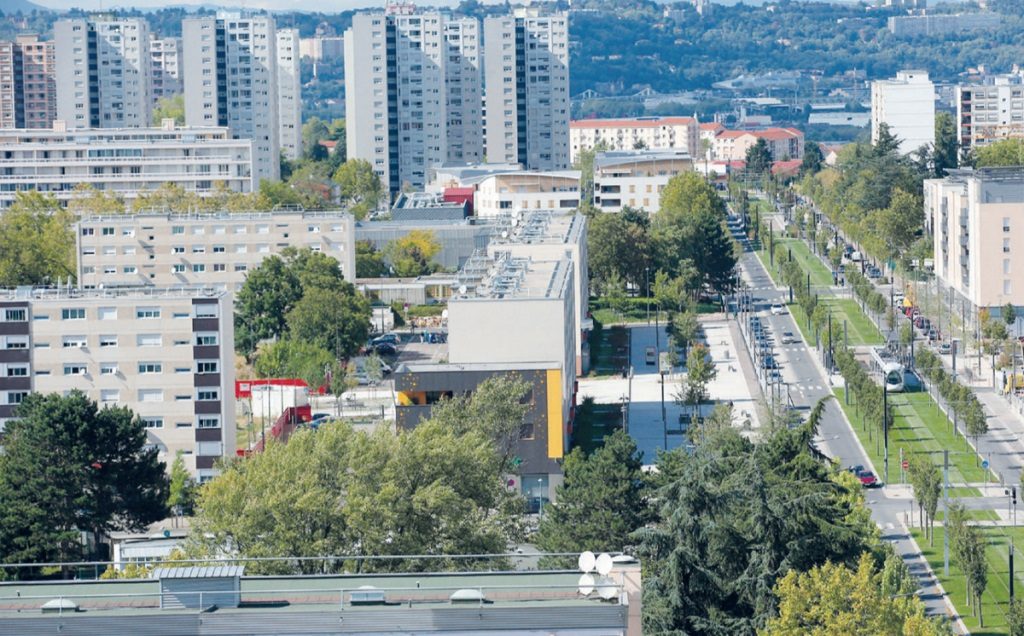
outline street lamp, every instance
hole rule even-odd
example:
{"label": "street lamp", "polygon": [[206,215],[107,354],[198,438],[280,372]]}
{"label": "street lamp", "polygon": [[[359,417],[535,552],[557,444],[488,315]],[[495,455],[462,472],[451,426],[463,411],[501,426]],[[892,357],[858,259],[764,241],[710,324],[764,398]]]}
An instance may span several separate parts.
{"label": "street lamp", "polygon": [[645,288],[646,302],[647,324],[650,325],[650,284],[649,277],[650,267],[645,267]]}
{"label": "street lamp", "polygon": [[539,501],[539,507],[538,516],[540,519],[543,515],[544,495],[543,478],[537,478],[538,485]]}
{"label": "street lamp", "polygon": [[628,396],[622,395],[620,398],[621,405],[622,421],[623,429],[626,434],[628,434],[628,421],[627,417],[629,400]]}

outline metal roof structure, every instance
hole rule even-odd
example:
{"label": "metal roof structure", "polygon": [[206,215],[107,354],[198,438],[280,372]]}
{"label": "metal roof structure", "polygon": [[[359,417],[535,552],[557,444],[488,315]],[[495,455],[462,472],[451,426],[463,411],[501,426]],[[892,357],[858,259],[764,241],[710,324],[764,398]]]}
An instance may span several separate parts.
{"label": "metal roof structure", "polygon": [[244,576],[244,566],[238,565],[218,565],[216,566],[196,566],[177,568],[157,568],[151,573],[151,578],[156,579],[188,579],[211,578],[231,578]]}

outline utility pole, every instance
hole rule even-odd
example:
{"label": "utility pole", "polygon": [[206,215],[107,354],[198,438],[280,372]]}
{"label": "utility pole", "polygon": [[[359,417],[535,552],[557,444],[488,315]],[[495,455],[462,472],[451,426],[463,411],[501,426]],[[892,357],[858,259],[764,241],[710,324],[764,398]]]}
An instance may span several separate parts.
{"label": "utility pole", "polygon": [[[944,493],[943,493],[945,516],[944,518],[948,520],[949,510],[949,451],[944,449],[943,485]],[[949,577],[949,540],[948,529],[944,528],[943,534],[944,538],[944,576]]]}
{"label": "utility pole", "polygon": [[883,424],[884,452],[883,459],[884,467],[883,469],[884,475],[883,479],[885,484],[888,484],[888,414],[887,397],[888,393],[887,386],[887,378],[883,377]]}
{"label": "utility pole", "polygon": [[650,325],[650,282],[649,277],[650,267],[645,267],[646,294],[647,298],[646,306],[647,320],[647,324]]}
{"label": "utility pole", "polygon": [[[665,375],[663,371],[660,371],[661,375],[661,405],[663,426],[664,448],[666,452],[668,451],[667,430],[667,424],[665,404],[665,386],[664,388],[665,380]],[[694,423],[691,420],[691,427]]]}

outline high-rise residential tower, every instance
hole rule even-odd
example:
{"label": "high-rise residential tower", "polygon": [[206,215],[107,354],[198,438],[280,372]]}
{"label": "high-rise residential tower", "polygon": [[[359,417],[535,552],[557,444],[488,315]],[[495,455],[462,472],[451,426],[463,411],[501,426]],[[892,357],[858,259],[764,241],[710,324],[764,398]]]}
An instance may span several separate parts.
{"label": "high-rise residential tower", "polygon": [[288,158],[294,160],[302,155],[301,114],[302,105],[301,96],[300,59],[300,42],[298,29],[282,29],[277,31],[276,38],[278,89],[279,135],[281,152]]}
{"label": "high-rise residential tower", "polygon": [[480,163],[484,158],[482,101],[483,97],[481,36],[479,22],[471,17],[447,21],[445,25],[445,38],[448,51],[446,63],[447,119],[447,158],[449,162]]}
{"label": "high-rise residential tower", "polygon": [[252,140],[253,177],[257,183],[262,179],[277,180],[280,175],[277,63],[275,22],[272,16],[248,16],[221,13],[216,17],[187,18],[183,22],[183,70],[186,123],[191,126],[228,126],[234,138]]}
{"label": "high-rise residential tower", "polygon": [[57,21],[54,26],[54,41],[57,118],[66,122],[68,128],[109,128],[144,127],[149,125],[152,103],[151,93],[152,87],[149,26],[145,20],[136,18],[101,20],[77,18]]}
{"label": "high-rise residential tower", "polygon": [[40,41],[37,35],[20,35],[13,41],[0,41],[0,128],[8,129],[17,128],[49,128],[56,117],[56,93],[54,73],[54,47],[52,41]]}
{"label": "high-rise residential tower", "polygon": [[157,38],[151,36],[150,45],[150,50],[152,73],[152,97],[154,104],[160,99],[172,97],[183,92],[183,86],[181,74],[181,56],[182,42],[180,37]]}
{"label": "high-rise residential tower", "polygon": [[569,164],[569,68],[568,19],[565,13],[546,14],[530,8],[521,8],[512,16],[486,18],[484,25],[485,153],[488,162],[520,163],[527,169],[547,170],[568,168]]}

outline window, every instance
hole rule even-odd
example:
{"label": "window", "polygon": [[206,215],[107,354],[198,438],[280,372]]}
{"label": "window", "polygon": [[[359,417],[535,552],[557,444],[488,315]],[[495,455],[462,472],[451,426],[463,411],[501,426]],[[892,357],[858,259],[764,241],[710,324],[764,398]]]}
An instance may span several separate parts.
{"label": "window", "polygon": [[87,347],[87,340],[85,335],[74,335],[72,336],[64,336],[62,339],[62,346],[65,348],[83,348]]}
{"label": "window", "polygon": [[206,389],[197,391],[196,401],[219,401],[219,391],[215,389]]}
{"label": "window", "polygon": [[117,375],[118,371],[118,367],[116,363],[100,363],[100,375]]}
{"label": "window", "polygon": [[101,230],[101,234],[104,236],[113,236],[115,233],[115,228],[111,227],[103,227]]}
{"label": "window", "polygon": [[192,229],[192,234],[195,235],[200,235],[205,234],[205,230],[204,226],[193,226]]}
{"label": "window", "polygon": [[119,389],[102,389],[100,393],[100,402],[115,402],[119,401]]}
{"label": "window", "polygon": [[163,389],[140,389],[138,392],[138,401],[143,402],[159,402],[163,401]]}
{"label": "window", "polygon": [[187,319],[191,318],[191,314],[187,312],[173,312],[173,315],[172,313],[174,319]]}
{"label": "window", "polygon": [[195,254],[204,254],[206,250],[205,246],[199,245],[194,245],[192,248],[192,253]]}
{"label": "window", "polygon": [[66,308],[62,310],[62,320],[85,320],[85,308]]}
{"label": "window", "polygon": [[213,264],[213,271],[216,272],[222,272],[226,271],[226,265],[222,263],[215,263],[217,264]]}
{"label": "window", "polygon": [[1009,253],[1010,251],[1010,239],[1003,239],[1002,245],[1002,249],[1003,253]]}
{"label": "window", "polygon": [[26,391],[7,391],[4,396],[3,403],[10,405],[20,404],[29,393]]}
{"label": "window", "polygon": [[190,374],[192,371],[190,367],[175,367],[174,369],[174,373],[177,374]]}
{"label": "window", "polygon": [[1002,228],[1004,233],[1008,233],[1010,230],[1010,218],[1008,217],[1003,217],[1002,222]]}
{"label": "window", "polygon": [[29,374],[29,365],[26,363],[12,363],[5,365],[3,377],[27,377]]}
{"label": "window", "polygon": [[95,234],[95,229],[93,228],[88,227],[86,228],[82,228],[81,232],[82,236],[94,236]]}
{"label": "window", "polygon": [[218,334],[215,332],[202,332],[196,334],[196,346],[216,346],[218,343]]}
{"label": "window", "polygon": [[197,417],[196,427],[199,428],[211,429],[220,428],[220,417],[215,415],[203,415]]}
{"label": "window", "polygon": [[235,264],[234,267],[234,271],[237,272],[243,272],[247,271],[247,265],[245,264]]}
{"label": "window", "polygon": [[122,231],[122,236],[129,237],[134,237],[135,235],[135,229],[133,228],[123,228]]}
{"label": "window", "polygon": [[199,304],[195,305],[195,318],[217,318],[219,314],[218,309],[218,305],[210,303],[205,304]]}
{"label": "window", "polygon": [[79,363],[74,363],[72,364],[65,364],[63,367],[63,375],[86,375],[87,371],[86,365]]}
{"label": "window", "polygon": [[162,342],[161,334],[139,334],[137,337],[137,346],[143,347],[146,346],[161,346]]}
{"label": "window", "polygon": [[141,419],[146,429],[162,429],[164,425],[164,421],[162,417],[156,416],[150,417],[142,417]]}
{"label": "window", "polygon": [[218,373],[218,361],[197,361],[196,372],[198,374],[214,374]]}
{"label": "window", "polygon": [[175,235],[182,235],[186,232],[184,226],[173,226],[172,229],[172,234]]}
{"label": "window", "polygon": [[138,365],[138,372],[141,374],[155,374],[162,373],[162,364],[158,362],[140,362]]}
{"label": "window", "polygon": [[172,254],[184,254],[186,249],[182,246],[173,246],[172,249]]}
{"label": "window", "polygon": [[192,267],[192,271],[195,273],[201,273],[205,272],[206,268],[205,264],[193,264]]}
{"label": "window", "polygon": [[196,443],[196,454],[202,456],[220,456],[222,453],[222,443],[218,441],[206,441]]}
{"label": "window", "polygon": [[29,337],[26,335],[18,336],[10,335],[8,336],[0,336],[0,349],[4,349],[8,350],[15,349],[28,349]]}
{"label": "window", "polygon": [[99,345],[101,348],[106,347],[116,347],[118,343],[118,339],[116,335],[101,335],[99,338]]}
{"label": "window", "polygon": [[160,308],[154,307],[139,307],[136,311],[136,319],[155,319],[161,317],[161,312]]}
{"label": "window", "polygon": [[27,308],[8,308],[3,310],[2,318],[4,322],[27,322]]}
{"label": "window", "polygon": [[226,250],[225,246],[221,245],[215,245],[212,249],[213,254],[214,253],[225,253]]}
{"label": "window", "polygon": [[186,272],[186,266],[183,264],[173,264],[172,267],[172,273],[178,274]]}
{"label": "window", "polygon": [[1003,291],[1004,295],[1008,295],[1012,294],[1012,285],[1010,280],[1003,280]]}
{"label": "window", "polygon": [[137,267],[135,266],[124,266],[123,269],[123,273],[126,274],[136,274],[137,272]]}
{"label": "window", "polygon": [[191,343],[189,339],[174,339],[173,342],[173,346],[189,346]]}
{"label": "window", "polygon": [[98,318],[101,320],[117,320],[117,309],[113,307],[102,307],[98,309]]}

